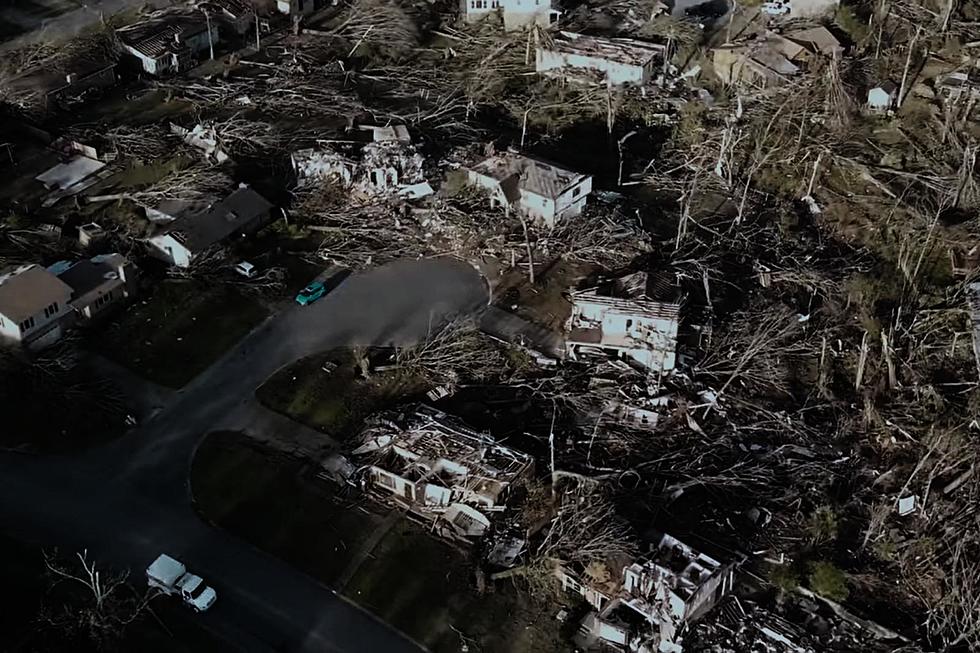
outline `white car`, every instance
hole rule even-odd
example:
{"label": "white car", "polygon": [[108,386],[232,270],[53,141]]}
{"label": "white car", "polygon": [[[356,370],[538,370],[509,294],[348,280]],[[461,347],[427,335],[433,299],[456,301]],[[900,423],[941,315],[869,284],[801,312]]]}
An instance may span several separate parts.
{"label": "white car", "polygon": [[216,592],[204,583],[202,578],[194,574],[187,573],[176,583],[176,587],[179,591],[182,598],[185,602],[198,612],[203,612],[209,609],[214,603],[216,599]]}
{"label": "white car", "polygon": [[256,267],[252,264],[246,261],[242,261],[234,266],[234,271],[243,277],[251,279],[255,277],[257,273]]}
{"label": "white car", "polygon": [[203,612],[209,609],[216,600],[216,591],[205,584],[202,578],[188,572],[185,565],[177,560],[165,554],[161,554],[147,569],[146,574],[149,587],[157,589],[168,595],[178,594],[184,602],[198,612]]}

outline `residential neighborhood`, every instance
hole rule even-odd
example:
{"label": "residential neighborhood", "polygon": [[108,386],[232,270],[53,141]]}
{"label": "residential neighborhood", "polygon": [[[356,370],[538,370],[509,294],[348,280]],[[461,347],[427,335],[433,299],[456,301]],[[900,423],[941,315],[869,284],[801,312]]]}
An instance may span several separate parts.
{"label": "residential neighborhood", "polygon": [[957,653],[980,650],[976,589],[980,584],[980,236],[980,5],[976,1],[863,3],[856,0],[676,1],[467,0],[421,3],[404,0],[17,0],[0,7],[0,484],[0,570],[13,602],[0,618],[4,651],[644,653]]}

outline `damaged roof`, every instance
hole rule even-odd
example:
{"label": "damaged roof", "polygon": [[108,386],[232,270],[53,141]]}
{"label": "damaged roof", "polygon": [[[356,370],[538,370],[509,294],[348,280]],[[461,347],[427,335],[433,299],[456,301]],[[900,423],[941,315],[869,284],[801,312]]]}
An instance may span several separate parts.
{"label": "damaged roof", "polygon": [[632,298],[628,299],[598,295],[593,289],[579,292],[572,293],[571,298],[574,304],[588,304],[604,307],[613,312],[639,317],[659,320],[678,321],[680,314],[680,308],[679,304],[657,302],[639,298]]}
{"label": "damaged roof", "polygon": [[544,50],[597,58],[626,65],[641,66],[648,64],[656,57],[661,56],[666,49],[664,45],[634,39],[620,38],[605,38],[564,31],[562,31],[549,43],[539,47]]}
{"label": "damaged roof", "polygon": [[222,241],[239,231],[252,225],[255,221],[264,219],[269,216],[274,207],[270,202],[246,185],[199,213],[192,215],[183,215],[167,226],[163,233],[168,234],[192,252],[200,252]]}
{"label": "damaged roof", "polygon": [[514,153],[507,153],[491,157],[472,167],[473,172],[498,180],[507,200],[513,202],[519,199],[519,189],[554,200],[567,190],[586,179],[587,175],[567,170],[545,161]]}
{"label": "damaged roof", "polygon": [[124,44],[148,58],[156,59],[183,46],[183,40],[207,30],[207,21],[203,13],[196,12],[170,12],[153,17],[148,20],[121,28],[116,31],[119,38]]}

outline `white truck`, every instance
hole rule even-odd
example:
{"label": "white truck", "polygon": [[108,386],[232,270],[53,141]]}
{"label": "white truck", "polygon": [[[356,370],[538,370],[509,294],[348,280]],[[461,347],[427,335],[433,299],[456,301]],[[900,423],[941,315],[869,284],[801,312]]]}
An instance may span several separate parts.
{"label": "white truck", "polygon": [[206,611],[213,605],[216,599],[216,591],[205,584],[202,578],[188,572],[184,564],[166,554],[161,554],[146,570],[148,585],[152,588],[156,588],[169,595],[179,594],[183,601],[198,612]]}

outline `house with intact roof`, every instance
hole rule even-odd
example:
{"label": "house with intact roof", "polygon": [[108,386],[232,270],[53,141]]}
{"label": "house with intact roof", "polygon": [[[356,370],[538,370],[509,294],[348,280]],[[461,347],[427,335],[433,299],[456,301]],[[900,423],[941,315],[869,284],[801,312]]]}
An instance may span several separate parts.
{"label": "house with intact roof", "polygon": [[71,287],[43,267],[36,265],[25,265],[0,275],[0,339],[39,348],[52,344],[60,338],[63,332],[63,321],[71,312],[70,302],[72,295]]}
{"label": "house with intact roof", "polygon": [[194,213],[182,213],[173,221],[161,227],[158,233],[147,240],[153,254],[175,266],[185,268],[190,266],[195,258],[214,247],[233,238],[242,238],[253,234],[279,217],[282,211],[245,184],[238,189],[220,201],[209,205],[202,210]]}
{"label": "house with intact roof", "polygon": [[469,184],[489,190],[492,205],[516,209],[535,220],[552,228],[559,220],[580,215],[592,188],[591,176],[567,170],[548,162],[515,153],[509,152],[488,158],[466,171]]}
{"label": "house with intact roof", "polygon": [[62,261],[49,266],[48,270],[71,288],[72,294],[70,304],[81,321],[91,320],[110,306],[117,304],[130,297],[135,290],[136,279],[136,269],[128,259],[118,253],[100,255],[74,262]]}

